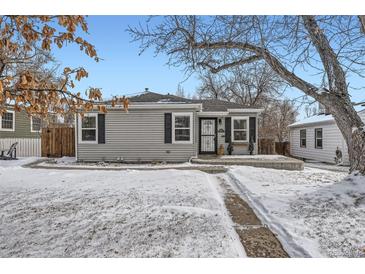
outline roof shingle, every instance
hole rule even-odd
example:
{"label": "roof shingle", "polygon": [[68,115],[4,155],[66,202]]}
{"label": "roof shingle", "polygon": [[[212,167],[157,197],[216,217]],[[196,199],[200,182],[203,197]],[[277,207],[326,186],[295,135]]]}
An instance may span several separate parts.
{"label": "roof shingle", "polygon": [[247,108],[252,108],[252,107],[232,102],[222,100],[214,99],[198,99],[200,100],[183,98],[175,95],[167,94],[161,94],[153,92],[148,91],[136,96],[130,97],[129,99],[131,103],[135,102],[136,103],[149,103],[147,102],[154,103],[201,103],[204,111],[227,111],[228,109]]}

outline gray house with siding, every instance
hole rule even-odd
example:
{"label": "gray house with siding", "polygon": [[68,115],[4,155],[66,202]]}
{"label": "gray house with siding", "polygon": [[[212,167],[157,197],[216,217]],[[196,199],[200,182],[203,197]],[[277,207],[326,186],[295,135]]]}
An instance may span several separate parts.
{"label": "gray house with siding", "polygon": [[36,117],[29,117],[27,113],[24,110],[19,112],[14,111],[10,106],[6,111],[6,112],[0,115],[0,150],[9,149],[12,143],[18,142],[17,151],[17,156],[22,157],[27,157],[34,156],[41,157],[41,119]]}
{"label": "gray house with siding", "polygon": [[224,149],[224,154],[228,154],[228,147],[231,142],[233,149],[232,155],[240,155],[249,154],[249,142],[254,145],[253,153],[257,154],[257,119],[261,109],[247,107],[239,104],[218,100],[193,100],[167,94],[167,95],[150,92],[144,92],[143,94],[129,98],[131,103],[127,112],[120,106],[107,105],[107,113],[90,112],[76,118],[76,156],[78,161],[110,161],[143,162],[159,161],[174,162],[184,162],[201,154],[216,154]]}
{"label": "gray house with siding", "polygon": [[[321,114],[310,117],[289,125],[290,135],[290,152],[292,156],[307,160],[312,160],[329,163],[335,163],[336,152],[337,148],[342,152],[342,156],[343,164],[347,165],[349,162],[348,151],[346,143],[332,115],[328,114]],[[365,122],[365,109],[358,112],[361,119]]]}

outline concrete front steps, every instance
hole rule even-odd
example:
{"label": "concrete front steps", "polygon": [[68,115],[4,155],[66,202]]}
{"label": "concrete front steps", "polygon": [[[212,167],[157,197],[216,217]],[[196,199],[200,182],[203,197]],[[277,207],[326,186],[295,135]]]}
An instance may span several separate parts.
{"label": "concrete front steps", "polygon": [[289,170],[304,170],[304,162],[300,160],[284,156],[278,155],[248,155],[216,156],[218,155],[210,156],[200,154],[198,158],[194,158],[190,161],[195,164],[220,165],[235,165],[250,166],[264,168],[280,169]]}

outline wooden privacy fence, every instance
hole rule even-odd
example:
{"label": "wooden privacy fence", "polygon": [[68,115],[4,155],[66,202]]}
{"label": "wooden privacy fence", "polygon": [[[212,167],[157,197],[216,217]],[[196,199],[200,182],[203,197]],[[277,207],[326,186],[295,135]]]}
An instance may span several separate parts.
{"label": "wooden privacy fence", "polygon": [[258,141],[258,148],[259,154],[275,154],[275,141],[274,139],[266,138],[260,138]]}
{"label": "wooden privacy fence", "polygon": [[286,156],[290,156],[290,143],[288,142],[275,142],[275,152],[278,154]]}
{"label": "wooden privacy fence", "polygon": [[42,151],[42,157],[61,157],[66,156],[75,157],[75,129],[71,127],[52,127],[50,128],[43,128],[42,131],[42,147],[41,145]]}
{"label": "wooden privacy fence", "polygon": [[286,156],[290,156],[290,143],[288,142],[275,142],[275,139],[267,138],[260,138],[259,141],[259,147],[258,145],[259,154],[277,154]]}

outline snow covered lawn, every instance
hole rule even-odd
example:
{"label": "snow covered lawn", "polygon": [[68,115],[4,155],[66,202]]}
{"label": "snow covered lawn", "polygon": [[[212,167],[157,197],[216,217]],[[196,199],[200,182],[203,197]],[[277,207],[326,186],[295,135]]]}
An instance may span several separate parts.
{"label": "snow covered lawn", "polygon": [[197,171],[160,170],[156,171],[121,171],[49,170],[33,169],[10,166],[4,167],[0,165],[0,257],[231,257],[244,256],[244,252],[230,221],[216,188],[215,182],[210,180],[210,175]]}
{"label": "snow covered lawn", "polygon": [[291,171],[263,169],[248,167],[235,167],[230,170],[229,174],[236,186],[248,199],[253,207],[272,229],[279,234],[279,238],[291,256],[329,257],[365,257],[365,178],[361,176],[349,176],[345,173],[335,172],[311,168],[307,168],[303,171]]}

